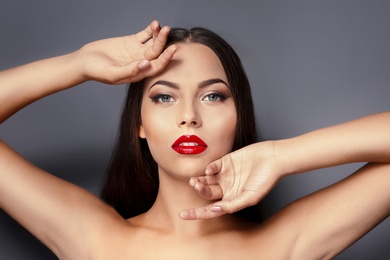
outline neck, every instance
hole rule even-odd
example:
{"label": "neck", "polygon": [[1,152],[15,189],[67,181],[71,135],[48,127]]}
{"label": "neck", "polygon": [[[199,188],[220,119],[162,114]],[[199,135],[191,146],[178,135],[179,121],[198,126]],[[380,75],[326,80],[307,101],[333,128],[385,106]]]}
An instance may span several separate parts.
{"label": "neck", "polygon": [[156,201],[150,210],[144,214],[143,219],[149,223],[155,223],[157,229],[164,229],[164,232],[170,232],[195,235],[197,234],[202,235],[224,229],[233,224],[233,216],[227,215],[213,219],[205,220],[198,220],[192,221],[180,219],[178,215],[179,212],[185,209],[201,207],[212,203],[212,201],[202,199],[196,192],[193,187],[189,185],[187,180],[182,180],[160,172],[160,186]]}

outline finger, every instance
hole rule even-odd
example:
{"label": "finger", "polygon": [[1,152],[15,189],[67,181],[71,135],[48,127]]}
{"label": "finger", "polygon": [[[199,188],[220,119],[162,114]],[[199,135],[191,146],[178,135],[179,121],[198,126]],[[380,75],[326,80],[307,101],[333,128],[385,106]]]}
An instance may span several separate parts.
{"label": "finger", "polygon": [[220,172],[222,168],[222,160],[220,159],[217,160],[212,162],[206,167],[205,174],[208,175],[212,175],[216,174]]}
{"label": "finger", "polygon": [[109,83],[119,84],[132,82],[136,82],[148,77],[155,75],[162,71],[168,64],[176,50],[176,46],[174,45],[168,48],[161,54],[159,58],[151,62],[146,60],[135,61],[125,66],[120,67],[120,66],[116,67],[110,71],[110,77],[114,79]]}
{"label": "finger", "polygon": [[149,61],[147,60],[146,60],[139,62],[138,65],[137,65],[140,70],[143,70],[149,68],[151,65]]}
{"label": "finger", "polygon": [[145,54],[145,58],[149,60],[151,60],[157,58],[163,51],[165,47],[167,39],[169,34],[170,28],[166,26],[160,30],[157,35],[153,41],[152,45],[146,50]]}
{"label": "finger", "polygon": [[256,195],[255,192],[247,191],[245,191],[241,193],[241,194],[229,201],[223,201],[225,200],[220,201],[217,205],[214,206],[219,206],[223,212],[225,212],[231,214],[235,212],[239,211],[245,208],[256,205],[261,199],[260,196]]}
{"label": "finger", "polygon": [[152,38],[155,39],[158,35],[161,29],[160,25],[157,21],[156,23],[152,23],[152,34],[153,34]]}
{"label": "finger", "polygon": [[151,61],[151,68],[148,69],[145,73],[145,77],[149,77],[157,74],[161,72],[168,64],[171,60],[173,56],[177,49],[177,45],[173,45],[164,50],[164,52],[156,59]]}
{"label": "finger", "polygon": [[105,71],[107,75],[105,76],[107,79],[107,83],[115,84],[119,84],[138,81],[137,80],[145,69],[150,66],[150,65],[149,61],[135,61],[130,63],[125,66],[113,66],[110,70],[108,69]]}
{"label": "finger", "polygon": [[190,209],[184,210],[179,213],[179,217],[184,220],[191,220],[208,219],[218,217],[223,215],[227,213],[220,210],[220,208],[214,206],[214,204],[213,204],[203,207]]}
{"label": "finger", "polygon": [[189,183],[192,187],[196,186],[194,185],[199,182],[205,185],[214,185],[218,184],[218,182],[216,176],[212,175],[211,176],[207,176],[193,177],[190,179]]}
{"label": "finger", "polygon": [[197,182],[194,186],[195,189],[198,195],[203,198],[209,200],[218,200],[222,198],[223,196],[223,191],[219,185],[209,185],[207,186],[199,182]]}
{"label": "finger", "polygon": [[137,39],[143,43],[144,43],[151,39],[157,28],[159,28],[159,22],[156,20],[154,20],[143,30],[137,33],[136,34]]}

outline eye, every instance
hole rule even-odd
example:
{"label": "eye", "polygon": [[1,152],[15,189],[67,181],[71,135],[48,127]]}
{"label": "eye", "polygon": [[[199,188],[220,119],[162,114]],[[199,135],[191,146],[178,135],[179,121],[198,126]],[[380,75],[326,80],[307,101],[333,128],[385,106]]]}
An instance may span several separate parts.
{"label": "eye", "polygon": [[226,100],[226,96],[222,95],[224,94],[216,93],[211,93],[207,95],[201,100],[212,102],[222,101]]}
{"label": "eye", "polygon": [[172,102],[174,101],[173,97],[167,94],[159,94],[155,96],[154,96],[151,98],[154,103],[167,103]]}

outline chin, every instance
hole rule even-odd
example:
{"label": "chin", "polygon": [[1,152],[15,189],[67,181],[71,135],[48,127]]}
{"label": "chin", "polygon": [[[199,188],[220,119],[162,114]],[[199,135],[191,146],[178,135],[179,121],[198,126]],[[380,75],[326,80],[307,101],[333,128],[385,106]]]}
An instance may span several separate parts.
{"label": "chin", "polygon": [[203,176],[207,165],[210,163],[206,162],[197,160],[176,160],[176,162],[169,164],[167,167],[159,166],[159,173],[162,174],[166,174],[181,180],[188,181],[192,177],[194,177]]}

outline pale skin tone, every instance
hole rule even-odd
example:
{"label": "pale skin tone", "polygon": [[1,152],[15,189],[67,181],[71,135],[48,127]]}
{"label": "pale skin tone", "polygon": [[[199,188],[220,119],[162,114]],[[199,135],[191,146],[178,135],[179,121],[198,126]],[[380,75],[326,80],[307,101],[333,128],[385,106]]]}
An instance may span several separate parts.
{"label": "pale skin tone", "polygon": [[[158,163],[161,188],[156,202],[150,211],[126,221],[113,209],[85,190],[55,177],[30,164],[2,141],[0,143],[0,206],[62,259],[157,259],[222,259],[226,258],[265,259],[307,259],[330,258],[347,247],[390,214],[390,193],[388,187],[390,180],[390,113],[381,113],[285,140],[260,142],[229,154],[235,124],[227,124],[236,118],[235,109],[223,70],[219,61],[210,49],[198,44],[180,44],[163,50],[169,28],[165,27],[160,30],[156,21],[143,31],[131,36],[100,41],[89,44],[74,53],[29,64],[0,73],[0,118],[2,122],[25,106],[41,98],[89,80],[95,80],[112,84],[137,81],[148,76],[143,100],[140,138],[146,138]],[[260,225],[241,221],[229,213],[259,202],[281,178],[289,175],[351,162],[372,162],[341,182],[294,202]],[[196,134],[209,144],[207,151],[194,158],[184,157],[173,165],[166,163],[179,156],[169,147],[181,134]],[[227,98],[221,101],[212,93],[223,93]],[[154,101],[150,100],[157,94],[169,94]],[[209,84],[211,79],[221,79],[216,83]],[[157,125],[163,134],[155,131]],[[220,110],[227,111],[221,116]],[[159,121],[162,116],[167,120]]]}

